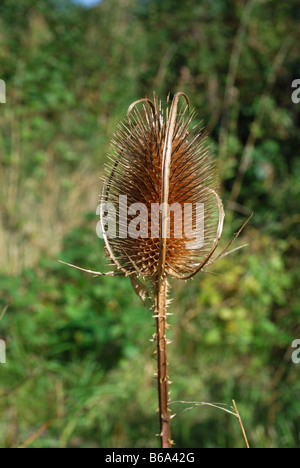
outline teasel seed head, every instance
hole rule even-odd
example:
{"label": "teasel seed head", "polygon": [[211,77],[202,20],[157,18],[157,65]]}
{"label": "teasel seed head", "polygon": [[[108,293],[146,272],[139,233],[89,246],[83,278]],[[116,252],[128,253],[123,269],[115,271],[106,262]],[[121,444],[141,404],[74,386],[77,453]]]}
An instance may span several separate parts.
{"label": "teasel seed head", "polygon": [[[129,109],[127,119],[119,125],[111,146],[110,162],[107,166],[101,201],[104,207],[107,203],[114,205],[116,215],[118,236],[111,238],[104,233],[107,253],[110,258],[124,274],[141,276],[145,279],[155,279],[162,275],[168,275],[183,279],[193,276],[211,256],[217,245],[222,231],[224,216],[223,205],[217,193],[218,185],[213,154],[207,143],[207,136],[196,121],[195,112],[189,110],[189,100],[185,94],[177,93],[171,102],[167,101],[166,110],[162,105],[155,95],[153,101],[142,99],[132,104]],[[140,227],[139,236],[129,235],[130,226],[137,232]],[[185,99],[179,108],[179,100],[181,96]],[[143,209],[135,211],[141,205]]]}

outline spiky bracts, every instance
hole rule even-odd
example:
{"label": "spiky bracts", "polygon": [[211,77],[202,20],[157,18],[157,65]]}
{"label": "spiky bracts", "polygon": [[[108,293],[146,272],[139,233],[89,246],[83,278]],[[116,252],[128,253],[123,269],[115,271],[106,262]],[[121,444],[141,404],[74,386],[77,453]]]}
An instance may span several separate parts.
{"label": "spiky bracts", "polygon": [[[195,116],[195,112],[190,112],[187,98],[178,112],[177,108],[179,96],[183,93],[178,93],[170,105],[168,101],[166,111],[156,97],[153,102],[146,99],[138,101],[130,107],[127,121],[120,125],[112,143],[112,150],[105,180],[104,201],[113,204],[116,210],[117,228],[118,234],[116,238],[109,239],[110,247],[114,258],[129,274],[133,273],[146,278],[156,279],[163,273],[177,277],[191,276],[209,254],[217,236],[220,206],[216,202],[216,183],[214,161],[203,130],[193,123]],[[139,231],[139,235],[134,237],[131,234]],[[168,204],[163,209],[162,204]]]}

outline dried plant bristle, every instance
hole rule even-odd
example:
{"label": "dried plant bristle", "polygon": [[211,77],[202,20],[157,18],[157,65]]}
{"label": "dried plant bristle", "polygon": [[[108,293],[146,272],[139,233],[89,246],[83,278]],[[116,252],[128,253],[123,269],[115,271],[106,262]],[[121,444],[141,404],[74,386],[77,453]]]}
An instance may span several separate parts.
{"label": "dried plant bristle", "polygon": [[[166,142],[169,113],[169,101],[165,110],[155,96],[153,103],[145,99],[131,107],[127,120],[120,125],[112,143],[112,150],[105,180],[105,201],[114,204],[119,220],[119,195],[126,195],[128,206],[137,203],[142,203],[147,207],[148,235],[144,237],[132,238],[116,238],[109,241],[114,256],[121,266],[129,273],[138,273],[145,278],[155,278],[160,274],[159,269],[161,223],[157,227],[158,237],[151,237],[151,225],[157,220],[151,219],[151,204],[161,204],[163,188],[163,153]],[[166,241],[165,272],[172,276],[187,275],[192,274],[210,252],[216,236],[219,216],[218,207],[214,193],[217,189],[214,159],[211,151],[207,144],[205,132],[195,122],[195,113],[190,111],[188,103],[184,102],[176,116],[172,143],[169,176],[168,202],[169,206],[177,203],[184,214],[184,204],[204,203],[204,245],[198,248],[194,239],[186,236],[184,230],[184,222],[182,218],[182,237],[177,237],[174,222],[177,218],[176,211],[170,215],[170,234]],[[195,209],[190,214],[193,218],[192,222],[195,229]],[[134,217],[129,215],[126,221],[127,226]]]}

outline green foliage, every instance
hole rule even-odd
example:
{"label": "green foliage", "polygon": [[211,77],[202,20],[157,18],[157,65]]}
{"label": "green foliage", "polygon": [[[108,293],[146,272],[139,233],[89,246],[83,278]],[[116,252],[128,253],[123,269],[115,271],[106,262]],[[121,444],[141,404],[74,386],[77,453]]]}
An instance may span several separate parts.
{"label": "green foliage", "polygon": [[[248,247],[218,262],[213,268],[214,274],[204,273],[187,283],[173,281],[169,357],[172,409],[176,414],[171,431],[177,447],[243,447],[243,441],[236,418],[216,409],[185,404],[177,401],[221,402],[229,406],[235,398],[252,447],[298,447],[300,428],[298,389],[299,367],[291,362],[291,342],[300,337],[299,256],[300,165],[299,106],[291,102],[291,83],[299,74],[299,11],[297,0],[256,2],[250,15],[245,15],[246,2],[222,0],[214,2],[206,0],[104,0],[96,8],[87,9],[67,1],[2,0],[0,7],[0,78],[7,82],[7,103],[0,107],[0,307],[9,306],[0,323],[0,336],[7,344],[7,364],[0,366],[0,447],[18,447],[48,421],[48,427],[30,446],[36,447],[158,447],[157,429],[154,345],[150,340],[154,331],[154,320],[134,293],[128,278],[96,278],[58,263],[57,258],[98,272],[106,268],[103,244],[96,236],[96,213],[101,176],[110,138],[131,101],[156,92],[163,99],[179,90],[187,93],[209,132],[211,144],[217,153],[227,216],[224,246],[252,210],[255,214],[238,243],[249,243]],[[253,150],[245,163],[245,152],[253,142]],[[239,35],[242,21],[245,33]]]}

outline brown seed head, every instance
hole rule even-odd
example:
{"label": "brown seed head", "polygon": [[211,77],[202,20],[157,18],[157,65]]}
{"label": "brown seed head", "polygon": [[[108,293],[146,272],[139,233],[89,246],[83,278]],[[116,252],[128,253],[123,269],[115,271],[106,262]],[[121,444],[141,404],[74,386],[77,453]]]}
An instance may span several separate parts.
{"label": "brown seed head", "polygon": [[[211,151],[207,144],[205,134],[198,124],[194,124],[195,113],[190,111],[188,99],[178,108],[178,101],[182,93],[178,93],[170,104],[169,99],[165,111],[156,96],[152,102],[146,98],[130,105],[127,121],[120,124],[112,142],[112,150],[103,189],[102,202],[112,203],[116,209],[117,229],[117,238],[108,237],[109,253],[127,274],[137,274],[145,278],[155,279],[160,275],[168,274],[175,277],[190,276],[210,253],[217,236],[220,206],[218,201],[214,159]],[[139,232],[138,238],[128,235],[129,231]],[[137,211],[142,203],[144,208]],[[197,203],[201,208],[196,211]]]}

